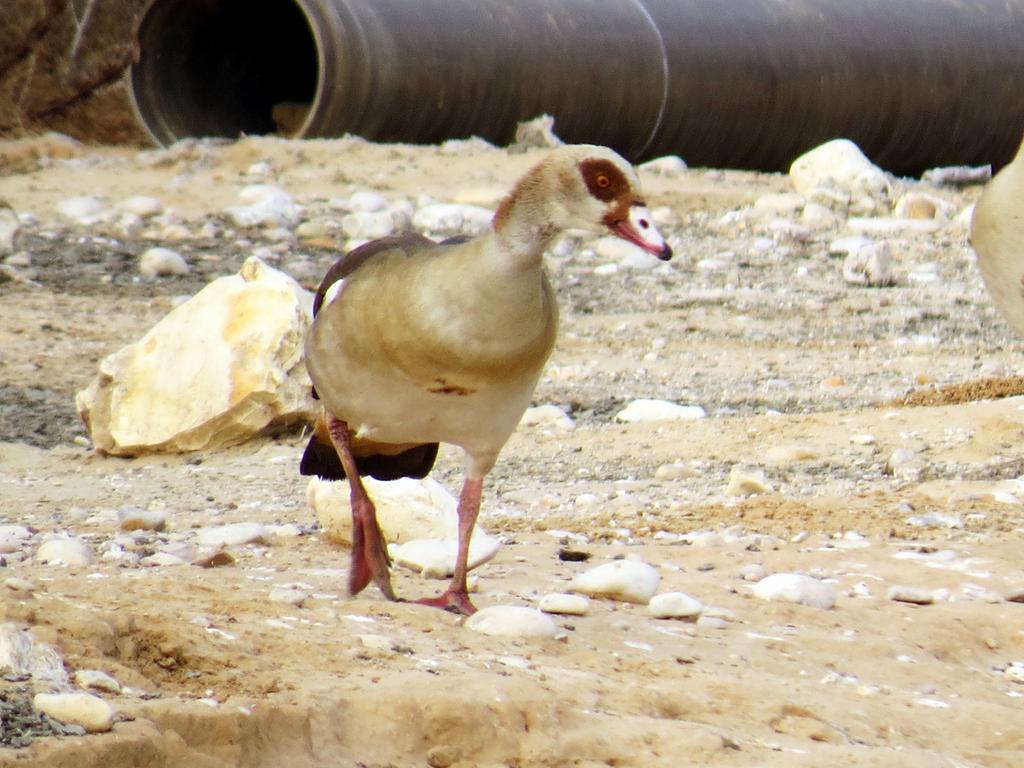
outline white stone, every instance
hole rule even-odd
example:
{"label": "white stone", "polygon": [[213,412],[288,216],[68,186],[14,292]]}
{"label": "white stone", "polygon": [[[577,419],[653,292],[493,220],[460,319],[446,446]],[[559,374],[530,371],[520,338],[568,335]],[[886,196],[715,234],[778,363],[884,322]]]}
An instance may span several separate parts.
{"label": "white stone", "polygon": [[570,591],[592,596],[643,604],[647,604],[656,592],[660,581],[660,575],[657,569],[643,562],[631,560],[618,560],[605,563],[591,568],[576,576],[570,584]]}
{"label": "white stone", "polygon": [[269,600],[274,603],[290,605],[297,607],[301,607],[306,600],[311,596],[306,590],[294,585],[283,585],[272,588],[269,594]]}
{"label": "white stone", "polygon": [[494,212],[482,207],[464,204],[444,203],[433,203],[422,207],[412,216],[412,224],[418,231],[449,235],[462,233],[471,235],[483,232],[490,227]]}
{"label": "white stone", "polygon": [[[458,540],[457,500],[439,483],[431,477],[421,479],[403,478],[393,481],[380,481],[370,477],[363,477],[363,484],[376,505],[378,521],[387,542],[403,543],[423,539]],[[326,481],[313,477],[307,487],[307,502],[316,515],[322,529],[329,539],[348,545],[352,544],[352,529],[349,487],[347,481]],[[497,546],[500,542],[476,525],[472,537],[472,542],[475,546],[487,548]]]}
{"label": "white stone", "polygon": [[622,410],[616,414],[615,420],[625,422],[647,422],[663,420],[680,420],[701,419],[707,416],[706,412],[701,406],[686,406],[676,403],[662,400],[641,398],[631,402]]}
{"label": "white stone", "polygon": [[162,531],[166,526],[168,514],[163,511],[148,511],[130,505],[120,508],[117,512],[118,523],[121,530],[125,531],[140,530]]}
{"label": "white stone", "polygon": [[520,122],[516,126],[512,148],[517,151],[524,151],[530,148],[551,148],[561,146],[564,142],[556,135],[554,130],[555,118],[548,114],[542,114],[529,120]]}
{"label": "white stone", "polygon": [[833,186],[847,193],[865,193],[873,195],[888,195],[891,191],[891,185],[886,174],[866,157],[857,145],[846,139],[837,139],[821,145],[798,157],[792,164],[789,171],[790,180],[796,191],[802,194],[808,194],[815,188]]}
{"label": "white stone", "polygon": [[869,246],[873,245],[876,241],[863,236],[844,236],[833,240],[829,246],[829,253],[837,255],[843,255],[852,253]]}
{"label": "white stone", "polygon": [[674,462],[660,465],[656,470],[654,476],[656,480],[665,481],[672,481],[699,477],[700,473],[696,468],[689,464],[680,462]]}
{"label": "white stone", "polygon": [[139,560],[140,565],[146,567],[164,567],[185,565],[188,561],[177,554],[166,552],[156,552],[151,555],[144,557]]}
{"label": "white stone", "polygon": [[104,672],[97,670],[80,670],[75,672],[74,679],[75,683],[79,688],[86,689],[90,688],[113,694],[118,694],[121,690],[121,685],[115,678]]}
{"label": "white stone", "polygon": [[36,642],[31,634],[12,623],[0,624],[0,671],[17,677],[30,676],[35,682],[48,683],[58,687],[64,687],[67,683],[67,675],[63,661],[56,649],[45,643]]}
{"label": "white stone", "polygon": [[818,455],[815,450],[807,446],[796,444],[785,444],[783,445],[774,445],[768,448],[765,453],[765,457],[768,462],[775,464],[786,464],[817,459]]}
{"label": "white stone", "polygon": [[869,433],[855,433],[848,438],[850,442],[856,445],[867,446],[876,444],[877,440],[875,436]]}
{"label": "white stone", "polygon": [[917,191],[910,191],[902,195],[896,202],[893,209],[893,213],[896,218],[913,219],[936,219],[943,221],[953,218],[956,214],[956,206],[942,198]]}
{"label": "white stone", "polygon": [[0,554],[7,554],[20,551],[28,540],[33,535],[27,527],[14,524],[0,526]]}
{"label": "white stone", "polygon": [[277,186],[266,184],[257,184],[244,187],[238,195],[245,205],[226,208],[225,213],[234,226],[243,228],[260,226],[271,227],[291,227],[297,223],[301,215],[301,207],[297,205],[291,195]]}
{"label": "white stone", "polygon": [[395,233],[400,227],[400,223],[390,210],[382,211],[356,211],[343,216],[340,222],[341,229],[347,238],[358,240],[372,240],[387,237]]}
{"label": "white stone", "polygon": [[87,226],[97,223],[107,217],[110,213],[106,203],[98,197],[90,196],[76,196],[63,199],[57,202],[55,207],[58,214],[72,223]]}
{"label": "white stone", "polygon": [[771,193],[760,196],[754,201],[753,208],[758,211],[764,211],[772,213],[783,213],[792,214],[802,209],[807,201],[803,195],[795,193]]}
{"label": "white stone", "polygon": [[653,595],[648,604],[648,609],[653,618],[662,619],[695,619],[700,616],[703,610],[703,606],[700,601],[682,592],[669,592]]}
{"label": "white stone", "polygon": [[682,158],[676,155],[666,155],[644,162],[638,166],[639,170],[667,176],[675,176],[687,171],[687,164]]}
{"label": "white stone", "polygon": [[590,601],[586,596],[564,593],[550,593],[543,596],[538,604],[539,610],[546,613],[566,615],[585,615],[589,612]]}
{"label": "white stone", "polygon": [[757,582],[762,580],[768,575],[765,567],[758,563],[751,563],[741,567],[739,572],[740,576],[744,581],[753,582]]}
{"label": "white stone", "polygon": [[734,465],[731,470],[725,492],[728,496],[748,496],[772,492],[773,488],[762,470],[756,469],[747,469]]}
{"label": "white stone", "polygon": [[[457,558],[458,546],[458,539],[414,539],[401,544],[391,544],[388,548],[389,554],[396,565],[415,571],[428,578],[447,578],[454,573]],[[467,564],[471,570],[493,558],[500,547],[500,543],[495,537],[474,535],[471,539]]]}
{"label": "white stone", "polygon": [[649,270],[663,263],[658,257],[629,242],[617,237],[602,237],[597,240],[594,248],[595,252],[602,260],[611,261],[624,268],[640,270]]}
{"label": "white stone", "polygon": [[204,547],[232,547],[241,546],[252,543],[267,544],[271,536],[263,524],[254,522],[239,522],[220,526],[198,529],[195,540],[197,545]]}
{"label": "white stone", "polygon": [[517,606],[491,606],[478,611],[466,621],[465,626],[474,631],[493,636],[531,638],[554,638],[557,633],[557,627],[549,617],[536,609]]}
{"label": "white stone", "polygon": [[857,285],[880,286],[885,286],[893,284],[894,278],[892,267],[892,251],[890,243],[886,241],[870,243],[849,253],[843,263],[843,278],[848,283]]}
{"label": "white stone", "polygon": [[805,205],[800,215],[800,221],[813,229],[822,229],[831,228],[837,226],[840,220],[837,217],[827,206],[817,203],[812,203]]}
{"label": "white stone", "polygon": [[215,280],[190,299],[174,309],[139,340],[101,361],[99,374],[86,389],[76,394],[76,404],[97,451],[115,455],[136,455],[149,452],[205,450],[235,444],[284,425],[313,420],[318,409],[310,394],[310,383],[303,361],[303,339],[311,317],[311,295],[290,277],[251,257],[236,275]]}
{"label": "white stone", "polygon": [[107,702],[96,696],[86,693],[59,693],[53,694],[39,693],[33,697],[33,708],[63,723],[83,726],[87,732],[94,733],[107,732],[113,727],[114,711]]}
{"label": "white stone", "polygon": [[835,587],[805,575],[792,573],[777,573],[760,580],[753,588],[753,594],[761,600],[789,602],[827,610],[835,605],[837,595]]}
{"label": "white stone", "polygon": [[387,198],[380,194],[368,191],[357,191],[343,201],[343,207],[350,211],[373,212],[382,211],[388,208],[390,204]]}
{"label": "white stone", "polygon": [[6,201],[0,200],[0,259],[14,253],[15,247],[15,240],[20,230],[21,224],[18,215]]}
{"label": "white stone", "polygon": [[919,605],[929,605],[935,602],[935,594],[929,590],[910,586],[894,585],[887,592],[887,598],[893,601],[904,602]]}
{"label": "white stone", "polygon": [[525,411],[519,425],[526,427],[552,427],[566,432],[575,429],[576,425],[572,418],[557,406],[549,404],[529,408]]}
{"label": "white stone", "polygon": [[850,231],[863,234],[886,235],[892,235],[902,233],[933,233],[942,227],[942,222],[937,220],[887,217],[852,217],[847,219],[846,226]]}
{"label": "white stone", "polygon": [[87,544],[80,539],[71,537],[55,537],[44,542],[37,551],[36,558],[40,562],[53,565],[63,565],[73,567],[80,567],[88,565],[92,562],[93,558],[91,550]]}
{"label": "white stone", "polygon": [[1024,663],[1018,662],[1013,662],[1004,669],[1004,677],[1009,681],[1020,684],[1024,684]]}
{"label": "white stone", "polygon": [[147,196],[132,196],[120,202],[117,207],[124,212],[135,215],[142,219],[146,219],[164,213],[164,207],[161,201],[155,197]]}
{"label": "white stone", "polygon": [[140,255],[138,268],[140,273],[144,278],[151,279],[161,276],[178,275],[176,276],[186,275],[191,271],[187,262],[177,251],[163,247],[154,247],[146,250]]}

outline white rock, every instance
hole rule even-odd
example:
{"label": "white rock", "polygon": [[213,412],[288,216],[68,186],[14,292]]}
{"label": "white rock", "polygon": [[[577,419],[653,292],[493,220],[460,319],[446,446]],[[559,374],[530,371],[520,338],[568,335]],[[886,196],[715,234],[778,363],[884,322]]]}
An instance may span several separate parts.
{"label": "white rock", "polygon": [[647,604],[656,592],[660,581],[660,575],[657,569],[643,562],[631,560],[618,560],[605,563],[591,568],[576,576],[570,584],[570,591],[585,594],[592,597],[601,597],[636,603]]}
{"label": "white rock", "polygon": [[14,524],[0,526],[0,554],[7,554],[20,551],[28,540],[33,535],[27,527]]}
{"label": "white rock", "polygon": [[80,567],[88,565],[92,562],[93,558],[91,550],[87,544],[80,539],[71,537],[55,537],[44,542],[37,551],[36,558],[40,562],[53,565],[63,565],[73,567]]}
{"label": "white rock", "polygon": [[532,638],[554,638],[557,633],[557,628],[551,619],[543,613],[535,609],[517,606],[491,606],[478,611],[466,621],[465,626],[474,631],[493,636]]}
{"label": "white rock", "polygon": [[139,217],[145,219],[162,214],[164,211],[164,207],[161,201],[155,197],[145,196],[132,196],[120,202],[117,207],[121,210]]}
{"label": "white rock", "polygon": [[682,592],[669,592],[655,595],[651,598],[648,604],[649,611],[653,618],[664,619],[696,619],[703,612],[703,606],[700,601]]}
{"label": "white rock", "polygon": [[802,209],[807,201],[803,195],[795,193],[770,193],[759,197],[754,201],[753,208],[757,211],[764,211],[772,213],[785,213],[792,214]]}
{"label": "white rock", "polygon": [[863,236],[847,236],[834,239],[829,246],[829,253],[837,255],[841,255],[853,253],[863,248],[873,245],[876,241]]}
{"label": "white rock", "polygon": [[837,226],[839,222],[838,218],[827,206],[817,203],[811,203],[805,205],[800,215],[800,221],[811,228],[820,230]]}
{"label": "white rock", "polygon": [[196,544],[205,547],[232,547],[241,546],[252,543],[269,543],[270,535],[266,528],[263,524],[254,522],[239,522],[215,527],[199,529],[196,534]]}
{"label": "white rock", "polygon": [[119,528],[124,531],[141,530],[162,531],[166,526],[168,514],[163,511],[148,511],[129,505],[119,509],[117,513]]}
{"label": "white rock", "polygon": [[677,420],[700,419],[707,417],[706,411],[701,406],[686,406],[676,403],[662,400],[641,398],[631,402],[622,410],[616,414],[615,420],[625,422],[646,422],[664,420]]}
{"label": "white rock", "polygon": [[893,601],[904,602],[919,605],[929,605],[935,602],[935,594],[929,590],[910,586],[894,585],[887,592],[887,598]]}
{"label": "white rock", "polygon": [[786,464],[817,459],[818,455],[816,451],[809,447],[797,444],[787,444],[783,445],[772,445],[765,453],[765,457],[767,461],[776,464]]}
{"label": "white rock", "polygon": [[849,440],[852,444],[866,446],[876,444],[877,440],[875,436],[869,433],[857,433],[849,436]]}
{"label": "white rock", "polygon": [[726,495],[733,496],[748,496],[772,492],[773,488],[762,470],[756,469],[746,469],[739,466],[733,466],[730,472],[729,479],[725,491]]}
{"label": "white rock", "polygon": [[75,672],[74,679],[75,684],[80,688],[86,689],[91,688],[109,693],[118,694],[121,690],[121,685],[116,679],[104,672],[97,670],[80,670]]}
{"label": "white rock", "polygon": [[687,170],[687,165],[683,159],[676,155],[667,155],[650,160],[643,163],[638,166],[640,170],[667,176],[675,176],[680,174]]}
{"label": "white rock", "polygon": [[462,233],[469,234],[477,234],[489,229],[494,213],[488,209],[471,205],[447,203],[435,203],[423,206],[412,216],[412,224],[418,231],[449,235]]}
{"label": "white rock", "polygon": [[377,193],[368,191],[357,191],[343,201],[343,207],[347,210],[355,212],[370,212],[383,211],[389,207],[390,203],[386,197]]}
{"label": "white rock", "polygon": [[[442,485],[432,478],[417,479],[405,478],[393,481],[378,481],[371,477],[364,477],[363,484],[376,505],[378,522],[387,541],[401,543],[422,539],[458,540],[458,524],[457,501]],[[348,481],[326,481],[313,477],[307,487],[307,500],[327,538],[351,546],[352,528]],[[479,525],[474,528],[472,544],[485,550],[500,544],[499,540],[489,535]]]}
{"label": "white rock", "polygon": [[154,247],[146,250],[139,256],[139,272],[144,278],[151,279],[161,276],[178,275],[187,275],[190,271],[190,267],[180,253],[171,249],[163,247]]}
{"label": "white rock", "polygon": [[564,593],[550,593],[542,597],[538,604],[539,610],[545,613],[582,616],[588,613],[590,606],[590,601],[586,596]]}
{"label": "white rock", "polygon": [[699,477],[700,473],[696,468],[689,464],[680,462],[672,462],[674,463],[662,464],[657,468],[654,475],[656,480],[667,481],[671,481]]}
{"label": "white rock", "polygon": [[311,317],[311,295],[290,277],[250,257],[237,275],[217,279],[189,300],[175,308],[138,341],[101,361],[99,374],[87,388],[76,395],[76,404],[97,451],[115,455],[136,455],[147,452],[203,450],[235,444],[280,426],[314,419],[319,406],[310,397],[310,382],[303,363],[303,339]]}
{"label": "white rock", "polygon": [[541,114],[534,118],[517,124],[514,136],[514,143],[510,146],[517,151],[524,151],[530,148],[551,148],[560,146],[564,143],[554,132],[555,118],[547,114]]}
{"label": "white rock", "polygon": [[266,184],[257,184],[244,187],[238,195],[245,205],[229,207],[224,211],[234,226],[242,228],[262,226],[277,227],[291,227],[297,223],[301,215],[301,207],[297,205],[291,195],[277,186]]}
{"label": "white rock", "polygon": [[53,694],[39,693],[33,697],[33,708],[63,723],[83,726],[87,732],[96,733],[109,731],[113,724],[114,712],[108,703],[99,697],[86,693],[61,693]]}
{"label": "white rock", "polygon": [[301,607],[306,600],[311,596],[306,590],[294,585],[284,585],[272,588],[269,594],[269,599],[271,602]]}
{"label": "white rock", "polygon": [[760,580],[753,588],[753,594],[760,599],[770,601],[778,601],[795,603],[827,610],[834,606],[837,595],[835,587],[808,576],[794,573],[777,573]]}
{"label": "white rock", "polygon": [[15,247],[15,240],[20,230],[21,224],[18,215],[6,201],[0,200],[0,259],[14,253]]}
{"label": "white rock", "polygon": [[846,223],[846,227],[851,231],[863,234],[888,235],[903,233],[933,233],[942,227],[943,223],[939,220],[885,217],[850,217]]}
{"label": "white rock", "polygon": [[12,623],[0,624],[0,671],[17,677],[29,675],[34,681],[49,683],[57,687],[64,687],[67,683],[67,675],[63,661],[57,651],[49,644],[36,642],[31,634]]}
{"label": "white rock", "polygon": [[892,251],[891,246],[887,240],[866,245],[849,253],[844,261],[843,268],[843,278],[849,284],[876,286],[885,286],[893,284],[894,278],[892,267]]}
{"label": "white rock", "polygon": [[520,422],[520,426],[531,427],[550,427],[565,431],[575,430],[576,425],[572,418],[557,406],[548,404],[529,408],[524,413]]}
{"label": "white rock", "polygon": [[758,563],[751,563],[741,567],[739,572],[740,576],[744,581],[755,582],[761,581],[768,575],[764,566]]}
{"label": "white rock", "polygon": [[640,270],[649,270],[663,263],[654,255],[631,243],[616,237],[603,237],[598,239],[595,245],[594,251],[602,260],[614,262],[624,268]]}
{"label": "white rock", "polygon": [[892,189],[887,175],[866,157],[857,145],[846,139],[837,139],[821,145],[798,157],[790,167],[789,176],[795,190],[802,194],[809,194],[813,189],[832,185],[847,193],[866,193],[874,195],[888,195]]}
{"label": "white rock", "polygon": [[389,236],[395,233],[400,227],[401,222],[396,220],[396,216],[389,210],[382,211],[358,211],[344,215],[339,223],[346,237],[358,240],[373,240]]}
{"label": "white rock", "polygon": [[892,453],[886,463],[886,469],[892,474],[896,469],[917,459],[917,454],[912,450],[904,448],[897,448]]}
{"label": "white rock", "polygon": [[936,196],[916,191],[904,193],[896,202],[893,209],[893,213],[896,218],[913,219],[930,219],[947,220],[953,218],[956,214],[956,206],[949,202]]}
{"label": "white rock", "polygon": [[[391,544],[388,548],[389,553],[395,564],[417,572],[427,578],[447,578],[454,573],[457,558],[458,546],[457,539],[414,539],[401,544]],[[471,540],[468,561],[468,566],[471,570],[488,561],[494,556],[500,547],[500,543],[495,537],[474,535]]]}
{"label": "white rock", "polygon": [[98,197],[88,196],[76,196],[59,200],[55,207],[59,215],[73,223],[85,226],[94,224],[109,216],[109,210],[105,202]]}
{"label": "white rock", "polygon": [[1009,681],[1020,684],[1024,684],[1024,663],[1020,662],[1013,662],[1004,669],[1004,677]]}

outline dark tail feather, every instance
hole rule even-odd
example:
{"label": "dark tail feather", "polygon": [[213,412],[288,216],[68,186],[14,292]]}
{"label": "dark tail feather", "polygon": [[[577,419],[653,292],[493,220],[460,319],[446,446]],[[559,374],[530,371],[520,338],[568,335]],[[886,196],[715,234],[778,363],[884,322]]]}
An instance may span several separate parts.
{"label": "dark tail feather", "polygon": [[[414,447],[395,455],[378,454],[356,457],[356,464],[360,475],[368,475],[380,480],[394,480],[404,477],[423,478],[430,472],[436,459],[439,446],[436,442]],[[343,467],[332,444],[323,442],[314,434],[308,443],[301,460],[299,469],[301,475],[316,475],[325,480],[338,480],[345,479],[346,475]]]}
{"label": "dark tail feather", "polygon": [[339,458],[332,444],[321,442],[315,433],[308,442],[302,457],[299,468],[300,474],[305,476],[316,475],[325,480],[340,480],[346,478],[346,474]]}

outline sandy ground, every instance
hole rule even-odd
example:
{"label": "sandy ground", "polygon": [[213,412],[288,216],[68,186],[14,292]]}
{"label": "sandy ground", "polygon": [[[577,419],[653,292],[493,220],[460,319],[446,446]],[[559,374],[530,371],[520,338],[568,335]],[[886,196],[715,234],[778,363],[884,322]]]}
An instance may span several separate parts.
{"label": "sandy ground", "polygon": [[[127,688],[107,698],[120,714],[112,734],[38,739],[27,750],[0,749],[0,765],[33,766],[681,766],[1018,766],[1024,763],[1024,687],[1005,672],[1024,656],[1024,605],[1004,599],[1022,587],[1024,401],[1013,378],[1024,366],[1020,345],[985,297],[963,224],[953,221],[935,234],[893,236],[897,282],[886,289],[849,286],[828,247],[843,223],[791,241],[763,220],[728,219],[765,193],[790,191],[787,177],[695,169],[676,176],[643,174],[651,205],[667,207],[677,256],[668,268],[610,271],[585,247],[550,259],[564,314],[559,343],[535,399],[571,410],[575,431],[522,427],[508,445],[485,491],[483,525],[506,539],[497,557],[477,571],[477,605],[532,604],[593,564],[625,555],[660,567],[661,591],[684,590],[707,607],[702,624],[653,620],[643,606],[595,600],[588,616],[557,619],[561,638],[544,642],[483,637],[442,611],[383,601],[373,588],[351,600],[343,594],[348,553],[319,536],[296,468],[304,440],[287,434],[204,456],[100,457],[88,450],[72,398],[95,375],[99,359],[141,336],[172,304],[257,251],[313,288],[341,243],[280,241],[214,227],[258,162],[314,216],[331,216],[327,200],[357,191],[492,203],[536,157],[463,142],[436,148],[379,147],[354,140],[303,142],[252,140],[221,146],[188,144],[160,152],[72,147],[44,139],[0,145],[9,175],[0,180],[0,197],[36,219],[24,226],[12,281],[0,284],[0,520],[83,537],[99,552],[117,532],[116,510],[127,505],[170,511],[169,533],[137,537],[140,555],[204,525],[240,521],[297,524],[303,535],[232,549],[233,565],[125,567],[101,559],[81,570],[39,564],[31,547],[5,556],[4,576],[32,581],[34,592],[1,587],[3,615],[59,649],[69,670],[102,669]],[[152,241],[60,223],[54,203],[75,194],[101,195],[113,203],[134,194],[154,195],[172,209],[190,234],[172,243],[194,267],[190,276],[142,282],[133,261]],[[833,582],[840,596],[832,611],[756,599],[749,574],[799,571]],[[621,406],[639,396],[703,405],[707,419],[627,425],[613,421]],[[745,498],[724,493],[733,466],[763,470],[771,490]],[[299,582],[314,596],[300,608],[269,602],[271,586]],[[395,589],[405,597],[429,596],[443,585],[399,570]],[[936,591],[936,603],[920,606],[887,599],[893,585]],[[459,455],[447,449],[434,474],[454,492],[460,481]],[[962,210],[979,194],[972,189],[927,189]],[[924,406],[897,402],[914,390],[931,395]],[[562,561],[565,547],[590,554],[588,562]],[[1,683],[9,693],[32,687],[22,681]],[[888,467],[897,448],[909,462]],[[967,383],[962,397],[941,388]]]}

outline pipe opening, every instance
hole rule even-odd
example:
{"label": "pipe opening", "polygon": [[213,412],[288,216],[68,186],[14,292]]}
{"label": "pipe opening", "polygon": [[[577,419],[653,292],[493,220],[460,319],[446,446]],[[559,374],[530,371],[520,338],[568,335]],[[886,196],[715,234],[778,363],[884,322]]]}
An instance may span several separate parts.
{"label": "pipe opening", "polygon": [[233,138],[243,134],[296,134],[302,126],[319,87],[318,47],[305,14],[293,0],[264,0],[256,4],[248,0],[181,0],[153,2],[143,16],[138,32],[139,59],[131,68],[131,91],[141,120],[159,143],[168,144],[187,136],[216,136]]}

